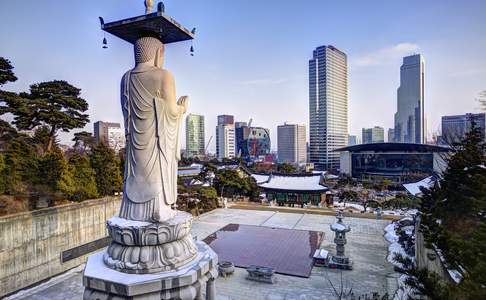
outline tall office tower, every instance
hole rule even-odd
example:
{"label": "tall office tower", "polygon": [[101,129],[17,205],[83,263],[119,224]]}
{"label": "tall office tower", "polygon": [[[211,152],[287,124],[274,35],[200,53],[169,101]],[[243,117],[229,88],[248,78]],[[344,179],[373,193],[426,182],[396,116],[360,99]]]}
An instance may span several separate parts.
{"label": "tall office tower", "polygon": [[358,144],[357,137],[356,135],[349,135],[348,138],[348,146],[350,146]]}
{"label": "tall office tower", "polygon": [[218,159],[231,158],[235,157],[235,150],[236,146],[235,139],[235,132],[234,117],[229,115],[219,115],[218,118],[218,124],[216,127],[216,154]]}
{"label": "tall office tower", "polygon": [[188,157],[203,156],[205,155],[205,127],[204,116],[200,115],[193,114],[189,114],[186,118],[186,154]]}
{"label": "tall office tower", "polygon": [[117,152],[121,149],[125,147],[125,136],[123,131],[119,123],[106,122],[100,121],[94,122],[94,136],[97,143],[103,143],[113,149]]}
{"label": "tall office tower", "polygon": [[313,58],[309,60],[309,106],[310,128],[310,162],[314,163],[315,168],[320,170],[329,169],[335,169],[339,168],[340,156],[339,152],[333,152],[333,150],[346,146],[348,142],[348,89],[347,58],[346,54],[332,46],[318,46],[313,52]]}
{"label": "tall office tower", "polygon": [[387,134],[387,142],[391,143],[394,142],[395,134],[394,128],[389,128]]}
{"label": "tall office tower", "polygon": [[244,157],[248,156],[247,145],[248,141],[248,137],[250,133],[250,128],[246,122],[235,122],[235,132],[236,148],[235,152],[236,156],[240,157]]}
{"label": "tall office tower", "polygon": [[376,143],[383,143],[384,141],[384,128],[377,126],[376,126],[372,128],[363,128],[362,131],[362,140],[363,144]]}
{"label": "tall office tower", "polygon": [[440,143],[450,144],[459,142],[464,139],[466,135],[471,129],[472,122],[474,122],[476,127],[479,127],[483,134],[483,137],[486,137],[486,113],[471,114],[473,113],[468,113],[464,115],[443,116],[441,121],[442,133],[441,139]]}
{"label": "tall office tower", "polygon": [[293,124],[286,124],[277,126],[277,135],[278,155],[278,159],[279,163],[288,163],[292,164],[297,165],[305,164],[307,160],[306,133],[305,125]]}
{"label": "tall office tower", "polygon": [[424,72],[425,62],[423,56],[419,54],[403,57],[403,63],[400,69],[400,85],[397,91],[397,111],[395,115],[395,126],[394,130],[395,136],[394,142],[411,143],[425,143],[425,128],[424,105]]}

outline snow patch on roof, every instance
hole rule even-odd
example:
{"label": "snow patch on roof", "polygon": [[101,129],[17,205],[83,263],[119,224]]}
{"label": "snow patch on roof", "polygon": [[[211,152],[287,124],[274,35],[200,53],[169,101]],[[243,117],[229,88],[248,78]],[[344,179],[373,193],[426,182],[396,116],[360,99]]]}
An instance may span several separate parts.
{"label": "snow patch on roof", "polygon": [[406,190],[411,194],[414,196],[420,195],[422,193],[420,189],[422,187],[428,189],[432,188],[435,184],[435,180],[433,176],[428,176],[430,177],[425,178],[420,181],[414,183],[404,184],[403,185]]}
{"label": "snow patch on roof", "polygon": [[[254,177],[257,181],[258,185],[263,188],[276,189],[286,190],[307,191],[324,191],[329,189],[325,186],[320,184],[321,180],[321,176],[290,176],[276,175],[272,175],[267,178],[269,179],[264,182],[259,183],[259,179]],[[261,174],[257,176],[262,176]]]}
{"label": "snow patch on roof", "polygon": [[269,177],[269,175],[252,174],[251,176],[254,178],[257,184],[260,184],[265,182],[268,181]]}

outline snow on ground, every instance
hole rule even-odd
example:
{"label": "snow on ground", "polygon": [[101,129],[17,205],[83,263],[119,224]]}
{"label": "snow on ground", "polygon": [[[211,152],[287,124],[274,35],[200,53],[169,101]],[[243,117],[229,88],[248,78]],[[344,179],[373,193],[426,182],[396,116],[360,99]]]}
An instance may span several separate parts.
{"label": "snow on ground", "polygon": [[[391,215],[402,216],[406,216],[410,217],[418,213],[418,209],[397,209],[393,210],[384,210],[382,211],[382,215]],[[356,203],[346,202],[344,205],[344,202],[335,202],[333,205],[338,208],[350,208],[355,209],[359,211],[364,211],[364,206],[358,203]],[[367,207],[366,212],[372,213],[376,213],[375,208]]]}
{"label": "snow on ground", "polygon": [[[446,260],[443,254],[441,249],[439,249],[434,243],[433,246],[441,261],[443,266],[445,267],[452,280],[456,283],[460,283],[462,281],[463,277],[463,276],[457,269],[453,269],[449,268]],[[460,266],[459,266],[460,268],[462,267]]]}
{"label": "snow on ground", "polygon": [[[334,207],[343,208],[352,208],[360,211],[364,211],[364,206],[360,204],[347,202],[346,203],[342,202],[335,202],[334,205]],[[368,206],[367,211],[370,211],[370,209]]]}
{"label": "snow on ground", "polygon": [[391,223],[385,227],[385,239],[390,243],[394,243],[398,241],[398,236],[395,231],[395,223]]}
{"label": "snow on ground", "polygon": [[398,254],[403,255],[401,256],[406,257],[408,256],[404,249],[403,248],[398,242],[393,242],[395,243],[391,243],[388,249],[389,251],[389,253],[387,257],[387,260],[394,265],[398,267],[402,267],[402,264],[396,261],[395,260],[395,256]]}
{"label": "snow on ground", "polygon": [[[388,250],[389,252],[387,258],[388,261],[395,266],[402,267],[402,265],[395,260],[395,255],[400,254],[404,257],[408,257],[414,260],[414,257],[408,255],[403,247],[398,242],[399,237],[398,234],[398,230],[402,230],[408,235],[412,235],[414,230],[414,226],[405,226],[399,229],[398,222],[393,222],[385,227],[384,231],[385,231],[384,237],[390,244]],[[398,289],[395,295],[394,294],[394,299],[407,299],[412,292],[410,288],[405,283],[407,276],[402,274],[398,279]],[[406,216],[399,221],[411,221],[413,220],[410,216]]]}
{"label": "snow on ground", "polygon": [[457,270],[453,269],[447,269],[448,272],[451,277],[454,281],[456,283],[460,283],[462,281],[463,277]]}
{"label": "snow on ground", "polygon": [[418,213],[418,210],[416,209],[397,209],[395,210],[384,210],[382,213],[382,214],[387,215],[392,215],[405,216],[410,217]]}
{"label": "snow on ground", "polygon": [[395,300],[397,300],[408,299],[408,295],[412,295],[413,293],[412,289],[408,286],[405,284],[406,278],[407,280],[407,275],[401,275],[398,279],[398,289],[394,297]]}

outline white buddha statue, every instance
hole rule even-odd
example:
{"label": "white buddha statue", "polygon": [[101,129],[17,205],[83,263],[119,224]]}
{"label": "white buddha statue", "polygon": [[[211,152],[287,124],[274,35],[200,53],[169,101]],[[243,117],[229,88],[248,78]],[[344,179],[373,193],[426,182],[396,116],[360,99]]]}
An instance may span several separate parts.
{"label": "white buddha statue", "polygon": [[120,217],[132,220],[155,222],[163,222],[172,218],[177,212],[170,207],[176,202],[177,194],[177,177],[178,161],[180,157],[180,127],[182,116],[187,111],[188,99],[187,95],[182,97],[176,103],[176,93],[173,75],[168,71],[162,68],[164,52],[164,46],[157,38],[143,37],[135,42],[134,47],[136,66],[124,75],[121,84],[121,104],[124,117],[126,141],[126,158],[124,180],[124,190],[120,213]]}

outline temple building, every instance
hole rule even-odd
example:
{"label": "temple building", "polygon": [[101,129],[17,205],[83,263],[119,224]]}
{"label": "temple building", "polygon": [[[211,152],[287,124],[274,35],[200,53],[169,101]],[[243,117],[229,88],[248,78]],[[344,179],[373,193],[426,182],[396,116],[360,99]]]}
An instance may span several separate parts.
{"label": "temple building", "polygon": [[332,204],[330,192],[328,187],[324,185],[325,178],[323,173],[314,173],[316,174],[304,175],[292,175],[274,174],[268,175],[252,174],[258,185],[266,195],[267,201],[275,201],[280,206],[288,205],[291,206],[299,205],[302,207],[305,205],[313,205],[315,206]]}

